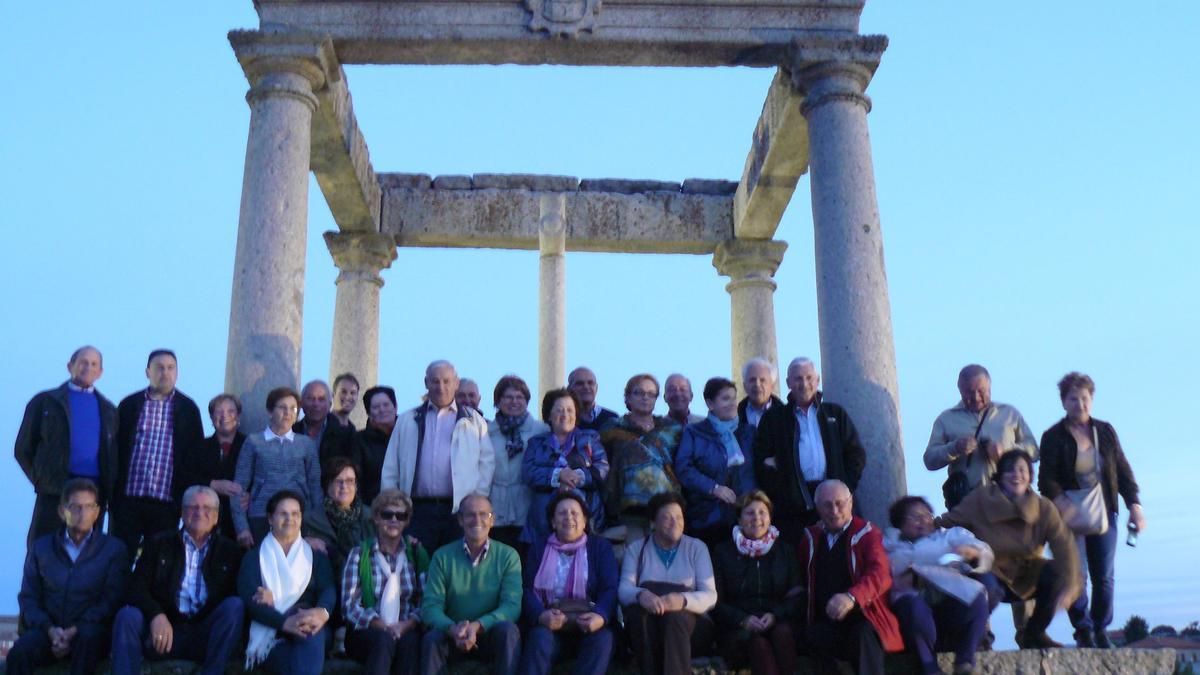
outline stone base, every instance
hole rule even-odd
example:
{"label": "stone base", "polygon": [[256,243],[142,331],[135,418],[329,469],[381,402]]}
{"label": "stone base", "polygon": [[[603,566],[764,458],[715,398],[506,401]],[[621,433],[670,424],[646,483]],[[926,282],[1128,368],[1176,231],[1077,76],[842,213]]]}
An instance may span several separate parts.
{"label": "stone base", "polygon": [[[983,675],[1034,675],[1098,673],[1136,673],[1140,675],[1173,675],[1176,665],[1176,653],[1170,649],[1120,649],[1108,650],[1054,649],[1048,650],[997,651],[977,654],[977,673]],[[184,661],[145,662],[142,673],[152,675],[190,675],[196,671],[196,664]],[[693,660],[693,675],[751,674],[748,669],[734,671],[726,669],[720,658]],[[909,654],[888,656],[886,672],[897,674],[918,672],[917,663]],[[344,659],[329,659],[323,673],[341,675],[355,675],[362,672],[360,664]],[[468,662],[452,668],[452,672],[461,675],[486,675],[488,668],[483,663]],[[608,672],[623,675],[636,675],[636,669],[630,662],[612,665]],[[939,654],[939,664],[945,672],[952,672],[953,654]],[[40,670],[46,674],[67,673],[66,663]],[[810,661],[801,657],[798,673],[815,672]],[[227,673],[241,673],[240,660],[227,668]],[[557,675],[571,672],[565,663],[554,668]],[[102,674],[111,672],[106,661],[97,672]],[[849,665],[844,663],[843,672],[850,673]],[[0,674],[6,671],[0,662]]]}

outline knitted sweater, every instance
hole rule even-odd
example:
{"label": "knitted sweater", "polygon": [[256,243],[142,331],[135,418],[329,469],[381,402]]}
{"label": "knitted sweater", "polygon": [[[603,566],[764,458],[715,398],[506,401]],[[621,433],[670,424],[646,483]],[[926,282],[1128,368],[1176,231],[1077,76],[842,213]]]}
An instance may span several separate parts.
{"label": "knitted sweater", "polygon": [[[645,581],[658,581],[680,584],[693,590],[683,593],[686,600],[686,610],[699,614],[707,612],[715,606],[717,599],[715,579],[708,548],[702,541],[686,535],[681,538],[676,555],[670,567],[665,566],[657,553],[652,550],[641,556],[646,539],[627,544],[625,551],[618,591],[619,602],[623,605],[634,605],[643,588],[638,584]],[[640,579],[638,574],[639,558],[641,563]]]}
{"label": "knitted sweater", "polygon": [[463,540],[456,540],[440,548],[433,556],[427,575],[421,609],[422,622],[430,629],[445,630],[457,622],[470,619],[479,621],[484,631],[501,622],[517,622],[521,612],[522,588],[522,570],[519,556],[513,548],[491,539],[486,555],[474,567],[467,556]]}

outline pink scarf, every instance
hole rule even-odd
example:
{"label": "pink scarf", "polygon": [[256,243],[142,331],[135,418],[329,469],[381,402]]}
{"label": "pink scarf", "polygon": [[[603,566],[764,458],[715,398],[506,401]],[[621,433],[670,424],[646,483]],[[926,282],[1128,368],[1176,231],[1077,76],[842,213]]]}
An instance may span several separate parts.
{"label": "pink scarf", "polygon": [[774,525],[770,526],[767,533],[760,539],[755,540],[746,538],[742,532],[740,526],[734,525],[733,530],[733,538],[739,554],[754,558],[762,557],[769,552],[780,533]]}
{"label": "pink scarf", "polygon": [[541,562],[534,580],[533,587],[546,606],[552,603],[557,578],[558,558],[560,553],[574,554],[567,576],[563,597],[567,598],[582,599],[586,597],[586,551],[587,537],[586,533],[576,541],[566,544],[560,543],[555,534],[551,534],[546,544]]}

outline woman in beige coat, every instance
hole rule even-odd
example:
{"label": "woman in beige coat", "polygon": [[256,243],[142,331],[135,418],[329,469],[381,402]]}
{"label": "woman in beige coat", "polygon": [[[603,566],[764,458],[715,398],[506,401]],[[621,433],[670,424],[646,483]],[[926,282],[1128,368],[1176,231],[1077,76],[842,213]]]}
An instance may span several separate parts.
{"label": "woman in beige coat", "polygon": [[[1001,456],[992,483],[974,490],[954,509],[937,519],[936,524],[944,528],[959,526],[966,528],[991,547],[995,555],[992,573],[1004,584],[1007,602],[1036,599],[1036,607],[1023,632],[1016,637],[1020,648],[1062,647],[1045,633],[1056,612],[1069,606],[1079,592],[1078,558],[1073,535],[1065,525],[1053,503],[1030,490],[1033,473],[1031,457],[1022,450],[1012,450]],[[1049,544],[1054,560],[1043,558],[1043,549]]]}

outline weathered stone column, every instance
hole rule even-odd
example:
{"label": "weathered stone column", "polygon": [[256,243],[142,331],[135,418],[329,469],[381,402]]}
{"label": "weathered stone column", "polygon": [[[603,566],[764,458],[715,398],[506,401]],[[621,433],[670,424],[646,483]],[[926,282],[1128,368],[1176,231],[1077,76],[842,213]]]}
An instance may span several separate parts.
{"label": "weathered stone column", "polygon": [[831,60],[805,66],[794,73],[796,84],[806,96],[801,108],[809,127],[812,204],[815,234],[815,261],[823,382],[827,398],[844,406],[853,418],[867,452],[867,466],[857,491],[864,515],[878,523],[886,522],[886,509],[891,502],[906,492],[905,467],[901,435],[894,345],[880,225],[867,120],[870,103],[864,92],[873,70],[853,61]]}
{"label": "weathered stone column", "polygon": [[[378,383],[380,292],[384,282],[380,274],[397,256],[395,240],[389,235],[367,232],[325,232],[324,238],[335,264],[341,270],[336,281],[337,286],[330,363],[329,383],[340,373],[351,372],[358,378],[363,391]],[[351,419],[357,427],[363,427],[367,419],[365,400],[353,409]]]}
{"label": "weathered stone column", "polygon": [[566,202],[564,193],[541,195],[539,202],[540,217],[539,224],[539,390],[532,409],[539,410],[540,403],[546,392],[565,385],[566,314],[565,283]]}
{"label": "weathered stone column", "polygon": [[296,44],[283,38],[251,32],[233,32],[229,37],[251,86],[246,98],[251,109],[234,268],[225,387],[244,401],[243,426],[250,433],[265,427],[267,416],[264,406],[267,392],[275,386],[297,386],[300,372],[311,119],[318,102],[313,89],[323,87],[330,48],[321,43]]}
{"label": "weathered stone column", "polygon": [[739,398],[745,395],[742,384],[741,369],[750,358],[763,356],[778,367],[778,355],[773,298],[777,285],[773,279],[788,245],[784,241],[731,239],[719,244],[714,253],[713,264],[720,274],[732,280],[725,286],[731,300],[731,343],[733,381],[737,384]]}

